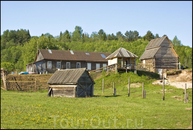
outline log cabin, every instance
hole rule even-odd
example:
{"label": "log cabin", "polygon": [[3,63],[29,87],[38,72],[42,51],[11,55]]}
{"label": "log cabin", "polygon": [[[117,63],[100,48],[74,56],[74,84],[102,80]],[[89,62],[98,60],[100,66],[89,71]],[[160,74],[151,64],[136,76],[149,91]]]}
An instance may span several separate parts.
{"label": "log cabin", "polygon": [[38,74],[49,73],[53,73],[57,70],[62,69],[67,69],[82,68],[86,68],[89,70],[94,70],[102,67],[107,66],[109,60],[105,59],[111,53],[93,52],[80,51],[64,50],[59,50],[43,49],[39,49],[36,55],[34,62],[26,65],[26,71],[29,72],[35,72]]}
{"label": "log cabin", "polygon": [[166,35],[162,37],[154,39],[151,40],[146,47],[144,52],[140,58],[139,59],[141,63],[142,63],[144,68],[145,68],[148,63],[153,65],[153,72],[156,72],[160,74],[161,76],[162,72],[162,69],[170,70],[173,69],[179,69],[178,67],[179,61],[179,57],[173,48],[173,46],[171,42]]}
{"label": "log cabin", "polygon": [[90,76],[86,68],[80,68],[78,69],[64,69],[55,71],[55,72],[48,81],[49,87],[48,96],[52,96],[54,97],[58,96],[63,97],[93,97],[94,85],[95,84],[93,80]]}

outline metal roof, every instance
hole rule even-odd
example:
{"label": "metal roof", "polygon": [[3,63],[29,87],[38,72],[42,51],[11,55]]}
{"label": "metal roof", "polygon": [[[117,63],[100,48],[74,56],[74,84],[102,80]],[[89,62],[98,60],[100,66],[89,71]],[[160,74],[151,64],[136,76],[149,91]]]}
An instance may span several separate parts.
{"label": "metal roof", "polygon": [[87,72],[89,77],[90,77],[93,82],[94,83],[93,79],[90,76],[87,70],[85,69],[87,68],[81,68],[79,69],[63,69],[55,71],[55,72],[48,81],[47,83],[50,84],[59,84],[57,85],[66,84],[77,84],[79,79],[85,71]]}
{"label": "metal roof", "polygon": [[110,59],[114,57],[128,57],[126,58],[131,57],[137,57],[135,58],[139,57],[134,54],[130,52],[124,48],[120,47],[120,48],[108,56],[106,59]]}

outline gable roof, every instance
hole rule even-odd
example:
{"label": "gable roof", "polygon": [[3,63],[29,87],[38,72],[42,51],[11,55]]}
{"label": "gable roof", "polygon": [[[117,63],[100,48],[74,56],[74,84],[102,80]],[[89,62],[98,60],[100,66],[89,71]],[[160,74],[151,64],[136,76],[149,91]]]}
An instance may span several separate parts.
{"label": "gable roof", "polygon": [[37,55],[40,54],[42,55],[43,59],[52,60],[60,60],[77,61],[83,61],[100,62],[107,62],[107,60],[100,54],[102,54],[106,57],[111,54],[109,53],[98,52],[94,52],[78,51],[73,51],[72,50],[73,54],[69,51],[63,50],[51,50],[52,53],[48,53],[50,52],[46,49],[39,49],[34,62],[38,61],[37,59]]}
{"label": "gable roof", "polygon": [[141,57],[138,59],[142,60],[140,59],[147,59],[155,57],[154,56],[160,48],[158,47],[159,48],[148,49],[150,50],[145,50]]}
{"label": "gable roof", "polygon": [[176,52],[174,51],[173,46],[171,42],[168,38],[167,36],[164,36],[159,38],[153,39],[151,40],[146,47],[144,52],[140,58],[139,57],[140,60],[145,59],[153,58],[158,51],[161,47],[161,45],[165,39],[167,39],[172,49],[176,56],[178,56]]}
{"label": "gable roof", "polygon": [[130,52],[124,48],[120,47],[120,48],[108,56],[106,59],[110,59],[114,57],[128,57],[126,58],[131,57],[139,57],[134,54]]}
{"label": "gable roof", "polygon": [[93,82],[94,83],[93,79],[91,78],[87,70],[85,69],[87,68],[80,68],[78,69],[63,69],[55,71],[55,72],[48,81],[47,83],[50,84],[77,84],[79,79],[86,70],[86,74],[87,73],[89,77]]}

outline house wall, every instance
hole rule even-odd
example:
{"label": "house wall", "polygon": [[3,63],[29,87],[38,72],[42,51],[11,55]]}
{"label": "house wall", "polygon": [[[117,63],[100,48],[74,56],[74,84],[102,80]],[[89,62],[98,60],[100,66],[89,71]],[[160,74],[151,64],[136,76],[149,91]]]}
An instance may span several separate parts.
{"label": "house wall", "polygon": [[94,85],[92,84],[94,84],[89,75],[86,71],[85,71],[79,79],[78,82],[77,93],[78,97],[85,97],[85,91],[83,90],[86,90],[87,96],[91,96],[92,98],[93,94],[93,89]]}
{"label": "house wall", "polygon": [[[76,63],[79,62],[81,63],[81,68],[87,68],[87,63],[87,62],[83,61],[66,61],[52,60],[45,60],[46,64],[46,69],[48,73],[53,73],[57,70],[56,66],[57,68],[57,62],[61,62],[61,69],[66,69],[66,63],[69,62],[70,62],[70,68],[72,69],[76,68]],[[99,63],[100,64],[100,68],[101,66],[102,68],[104,63],[107,64],[107,62],[101,62],[103,63],[99,62],[88,62],[89,63],[91,63],[91,70],[95,70],[96,68],[96,63]],[[48,69],[47,66],[47,61],[52,61],[52,69]]]}
{"label": "house wall", "polygon": [[75,97],[75,93],[76,89],[75,90],[76,86],[74,85],[61,85],[63,86],[59,85],[55,85],[54,88],[52,85],[51,89],[52,87],[52,96],[55,97],[59,97],[57,96],[62,97]]}
{"label": "house wall", "polygon": [[35,63],[36,73],[40,74],[41,71],[41,74],[46,73],[46,61],[44,60],[40,61]]}
{"label": "house wall", "polygon": [[162,47],[162,49],[161,47],[157,53],[156,52],[155,59],[155,67],[157,68],[172,69],[178,69],[178,58],[174,53],[171,48],[166,47]]}
{"label": "house wall", "polygon": [[39,61],[44,59],[42,54],[41,53],[40,51],[37,57],[36,61]]}

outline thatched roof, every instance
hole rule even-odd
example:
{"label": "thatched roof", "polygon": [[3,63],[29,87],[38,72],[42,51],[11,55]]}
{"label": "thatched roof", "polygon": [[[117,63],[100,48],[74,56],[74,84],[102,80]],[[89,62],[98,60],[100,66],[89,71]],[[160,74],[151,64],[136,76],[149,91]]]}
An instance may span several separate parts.
{"label": "thatched roof", "polygon": [[55,71],[55,72],[48,81],[47,83],[50,84],[60,84],[58,85],[63,84],[77,84],[79,79],[85,71],[88,75],[88,76],[93,82],[94,83],[93,79],[90,76],[87,70],[85,69],[87,68],[81,68],[79,69],[64,69]]}
{"label": "thatched roof", "polygon": [[[52,60],[60,60],[77,61],[84,61],[88,62],[86,61],[97,62],[107,62],[107,60],[105,59],[109,54],[110,56],[110,53],[96,52],[79,51],[74,51],[70,50],[72,51],[64,50],[56,50],[39,49],[34,62],[36,62],[37,58],[37,56],[40,52],[41,54],[43,58],[43,59]],[[50,50],[50,52],[48,51]]]}
{"label": "thatched roof", "polygon": [[127,58],[132,57],[136,58],[139,57],[134,54],[130,52],[124,48],[120,47],[120,48],[108,56],[106,59],[110,59],[116,57],[126,57]]}

